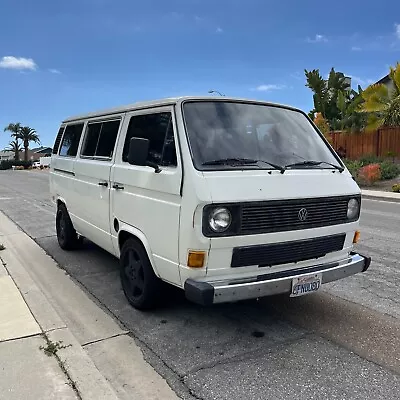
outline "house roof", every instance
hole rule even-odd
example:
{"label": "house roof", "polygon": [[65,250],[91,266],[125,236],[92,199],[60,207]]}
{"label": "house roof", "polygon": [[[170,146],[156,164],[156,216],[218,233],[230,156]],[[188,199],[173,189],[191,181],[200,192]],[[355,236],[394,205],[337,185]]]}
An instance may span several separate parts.
{"label": "house roof", "polygon": [[29,149],[32,150],[30,151],[36,153],[40,153],[44,151],[45,150],[53,151],[52,150],[52,148],[47,146],[41,146],[41,147]]}
{"label": "house roof", "polygon": [[378,81],[377,80],[376,84],[384,84],[388,83],[391,79],[388,73],[387,75],[382,78]]}
{"label": "house roof", "polygon": [[13,156],[14,154],[14,152],[12,151],[0,151],[0,156]]}

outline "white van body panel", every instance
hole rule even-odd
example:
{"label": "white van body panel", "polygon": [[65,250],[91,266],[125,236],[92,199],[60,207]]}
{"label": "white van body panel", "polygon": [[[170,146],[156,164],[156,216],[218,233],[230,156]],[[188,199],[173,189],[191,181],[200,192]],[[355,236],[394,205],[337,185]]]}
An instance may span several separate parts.
{"label": "white van body panel", "polygon": [[[109,252],[115,254],[110,234],[110,222],[109,218],[110,196],[110,177],[112,162],[86,159],[77,159],[75,162],[74,196],[76,196],[75,203],[79,205],[79,210],[73,212],[75,219],[79,220],[76,225],[76,228],[80,234],[86,237],[91,237],[92,241]],[[100,186],[99,183],[107,184],[107,186]]]}
{"label": "white van body panel", "polygon": [[[179,240],[181,196],[182,168],[179,153],[177,157],[177,167],[163,167],[161,173],[155,173],[154,169],[149,167],[132,165],[122,160],[122,156],[126,132],[131,118],[140,115],[156,113],[169,112],[173,115],[174,111],[172,107],[160,107],[155,109],[149,109],[132,112],[126,114],[121,136],[115,156],[115,162],[111,169],[111,189],[110,218],[112,224],[115,219],[138,230],[143,233],[148,243],[150,243],[151,255],[154,262],[153,266],[157,275],[161,276],[164,280],[173,284],[180,284],[179,267]],[[118,248],[117,232],[113,231],[114,248]],[[175,121],[173,117],[175,143],[179,143],[176,133]],[[114,189],[115,184],[124,189]]]}

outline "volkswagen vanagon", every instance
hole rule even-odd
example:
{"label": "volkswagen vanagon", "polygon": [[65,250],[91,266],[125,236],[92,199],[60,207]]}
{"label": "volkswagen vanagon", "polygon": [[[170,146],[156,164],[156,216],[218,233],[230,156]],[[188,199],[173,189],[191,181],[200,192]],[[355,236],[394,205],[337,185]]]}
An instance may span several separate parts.
{"label": "volkswagen vanagon", "polygon": [[183,289],[188,299],[204,305],[248,299],[284,293],[294,297],[318,291],[322,284],[350,276],[367,270],[371,259],[353,252],[353,244],[358,241],[361,199],[360,190],[345,166],[321,133],[305,113],[295,108],[262,102],[223,97],[186,97],[147,102],[68,118],[62,123],[55,141],[51,163],[50,182],[52,197],[57,206],[56,228],[59,245],[66,250],[74,249],[83,236],[119,258],[122,288],[129,302],[136,308],[145,309],[156,305],[165,282]]}

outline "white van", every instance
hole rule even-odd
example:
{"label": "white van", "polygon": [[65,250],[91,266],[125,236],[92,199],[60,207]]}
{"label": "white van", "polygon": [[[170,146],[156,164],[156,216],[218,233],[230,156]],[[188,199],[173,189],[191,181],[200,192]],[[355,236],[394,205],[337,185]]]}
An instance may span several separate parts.
{"label": "white van", "polygon": [[62,123],[55,142],[51,163],[50,184],[53,201],[57,204],[56,225],[59,244],[65,250],[74,249],[83,236],[119,258],[122,287],[129,302],[138,309],[153,307],[162,295],[162,282],[167,282],[185,290],[187,298],[202,305],[240,300],[284,293],[294,297],[317,291],[322,284],[368,270],[371,259],[352,252],[353,244],[357,243],[361,200],[360,189],[346,168],[320,132],[302,111],[281,105],[223,97],[186,97],[147,102],[69,118]]}

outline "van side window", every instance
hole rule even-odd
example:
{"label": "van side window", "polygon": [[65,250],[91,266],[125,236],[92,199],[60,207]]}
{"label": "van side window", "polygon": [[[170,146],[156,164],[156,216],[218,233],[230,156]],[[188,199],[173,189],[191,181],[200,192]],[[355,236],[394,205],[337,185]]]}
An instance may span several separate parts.
{"label": "van side window", "polygon": [[175,145],[172,120],[172,114],[169,112],[160,113],[134,116],[130,119],[123,150],[123,161],[127,162],[130,140],[133,137],[149,139],[150,140],[148,161],[155,163],[161,166],[177,166],[176,148]]}
{"label": "van side window", "polygon": [[113,154],[120,123],[120,119],[112,121],[91,123],[88,123],[85,141],[83,147],[82,156],[89,157],[111,158]]}
{"label": "van side window", "polygon": [[59,155],[64,156],[75,157],[77,153],[78,148],[84,124],[80,123],[78,124],[68,125],[65,130],[65,131],[61,145]]}
{"label": "van side window", "polygon": [[57,154],[59,149],[62,136],[64,131],[64,127],[62,125],[59,130],[53,147],[52,154]]}

